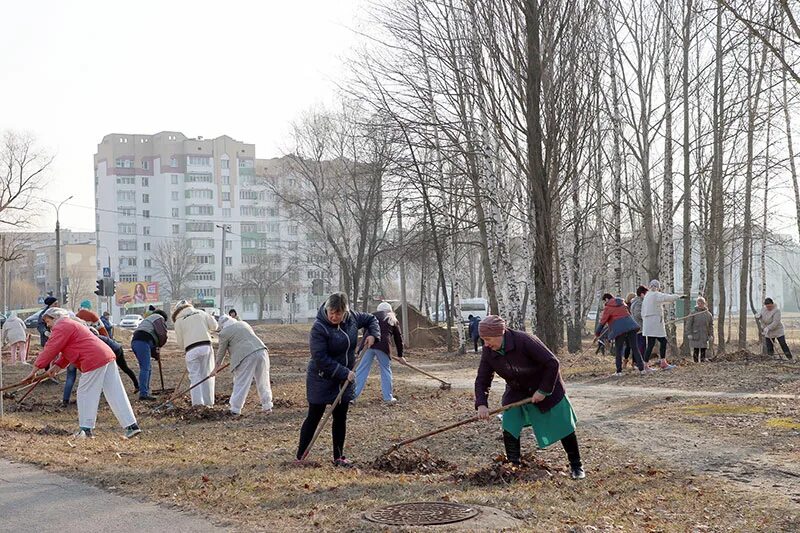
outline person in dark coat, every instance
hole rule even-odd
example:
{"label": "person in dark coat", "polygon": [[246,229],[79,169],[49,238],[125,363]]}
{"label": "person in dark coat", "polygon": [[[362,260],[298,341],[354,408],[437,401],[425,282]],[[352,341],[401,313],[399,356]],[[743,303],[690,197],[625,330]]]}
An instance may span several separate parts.
{"label": "person in dark coat", "polygon": [[49,336],[49,331],[44,321],[44,314],[50,307],[58,307],[58,300],[52,296],[48,296],[44,301],[45,306],[40,313],[37,324],[37,330],[40,335],[40,343],[41,347],[44,347]]}
{"label": "person in dark coat", "polygon": [[[469,323],[468,328],[469,334],[474,346],[474,352],[477,353],[478,351],[478,343],[480,339],[479,332],[479,324],[481,320],[480,316],[469,315],[468,319]],[[480,344],[483,344],[482,340]]]}
{"label": "person in dark coat", "polygon": [[333,461],[335,466],[349,467],[353,465],[344,455],[347,411],[350,403],[354,398],[355,364],[355,351],[359,329],[366,329],[362,349],[370,349],[380,338],[380,328],[377,320],[373,315],[349,310],[349,305],[347,295],[341,292],[331,294],[319,310],[310,334],[310,347],[311,357],[307,369],[306,383],[309,406],[308,414],[302,425],[296,458],[301,460],[325,411],[327,405],[334,402],[340,391],[340,387],[347,387],[340,403],[333,411],[332,433],[333,447]]}
{"label": "person in dark coat", "polygon": [[105,311],[100,318],[100,319],[108,333],[108,337],[112,339],[114,338],[113,333],[113,326],[111,322],[111,316],[109,312]]}
{"label": "person in dark coat", "polygon": [[605,305],[596,329],[595,338],[599,337],[601,333],[605,330],[608,338],[614,339],[616,371],[615,376],[622,376],[622,366],[623,352],[626,346],[631,350],[635,364],[641,373],[646,372],[642,357],[640,353],[636,337],[639,327],[631,315],[624,301],[618,297],[614,297],[609,293],[605,293],[602,298]]}
{"label": "person in dark coat", "polygon": [[713,337],[713,317],[706,305],[706,300],[702,297],[698,297],[694,311],[686,320],[686,327],[689,344],[692,349],[694,362],[706,362],[706,354],[709,342]]}
{"label": "person in dark coat", "polygon": [[390,343],[393,338],[397,356],[402,362],[406,363],[403,353],[403,340],[399,322],[389,302],[382,302],[377,306],[377,311],[374,315],[380,325],[380,338],[371,349],[365,350],[362,358],[356,370],[355,398],[358,398],[363,390],[370,372],[373,360],[377,357],[380,369],[382,396],[385,403],[391,405],[398,401],[393,394],[393,377],[391,368]]}
{"label": "person in dark coat", "polygon": [[585,474],[581,461],[575,426],[577,420],[564,388],[560,373],[560,362],[539,338],[520,331],[506,329],[504,320],[496,315],[489,315],[480,322],[479,330],[484,346],[475,383],[475,406],[481,419],[489,418],[488,396],[495,373],[507,382],[501,404],[506,405],[530,398],[532,403],[512,408],[504,412],[502,426],[506,457],[511,463],[519,464],[521,460],[521,446],[520,437],[523,427],[532,426],[539,448],[546,448],[557,441],[561,442],[567,454],[573,479],[583,479]]}

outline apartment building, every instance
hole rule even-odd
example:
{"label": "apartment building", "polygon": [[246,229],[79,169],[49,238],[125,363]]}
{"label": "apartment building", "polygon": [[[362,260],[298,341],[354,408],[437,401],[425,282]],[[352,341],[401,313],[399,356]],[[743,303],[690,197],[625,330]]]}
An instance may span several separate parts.
{"label": "apartment building", "polygon": [[[308,271],[295,253],[306,237],[300,225],[287,218],[262,178],[264,168],[272,169],[273,179],[289,184],[292,177],[280,175],[281,159],[256,161],[255,146],[223,136],[212,139],[189,138],[179,132],[165,131],[153,135],[109,134],[104,137],[95,155],[96,226],[98,276],[109,263],[118,288],[123,294],[131,287],[139,296],[118,297],[112,313],[140,312],[151,303],[165,306],[181,298],[191,298],[197,305],[218,310],[224,262],[226,291],[224,305],[226,310],[234,306],[245,319],[263,318],[270,321],[305,320],[314,318],[318,298],[312,297]],[[189,240],[197,268],[185,282],[180,294],[172,294],[170,281],[156,259],[159,246],[182,239]],[[275,266],[274,279],[260,314],[260,298],[242,295],[235,287],[241,272],[266,261]],[[222,252],[222,224],[228,227],[224,256]],[[286,293],[295,294],[293,302],[286,302]]]}

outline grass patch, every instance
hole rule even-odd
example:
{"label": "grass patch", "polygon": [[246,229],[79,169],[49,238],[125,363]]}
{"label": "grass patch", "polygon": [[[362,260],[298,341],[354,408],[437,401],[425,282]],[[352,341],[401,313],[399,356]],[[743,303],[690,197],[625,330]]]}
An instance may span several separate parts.
{"label": "grass patch", "polygon": [[738,405],[716,404],[696,404],[679,408],[686,413],[698,416],[716,416],[714,415],[740,416],[758,414],[763,414],[767,412],[766,408],[759,406]]}
{"label": "grass patch", "polygon": [[800,421],[796,420],[792,418],[771,418],[766,421],[765,426],[776,429],[793,430],[800,430]]}

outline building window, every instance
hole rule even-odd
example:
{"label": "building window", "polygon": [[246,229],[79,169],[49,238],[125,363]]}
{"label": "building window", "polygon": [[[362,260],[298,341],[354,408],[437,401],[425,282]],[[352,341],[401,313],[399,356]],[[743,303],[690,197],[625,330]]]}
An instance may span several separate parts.
{"label": "building window", "polygon": [[119,203],[126,202],[130,202],[135,203],[136,196],[135,195],[135,191],[119,190],[121,191],[117,191],[117,202]]}
{"label": "building window", "polygon": [[173,155],[170,159],[170,166],[174,168],[178,166],[177,158],[174,156]]}
{"label": "building window", "polygon": [[[179,234],[180,232],[180,225],[178,224],[173,224],[172,227],[172,234]],[[188,231],[188,226],[187,229]]]}
{"label": "building window", "polygon": [[132,168],[133,166],[133,160],[124,158],[117,158],[115,162],[116,169],[117,168]]}
{"label": "building window", "polygon": [[193,281],[215,281],[216,277],[214,271],[203,271],[201,272],[196,272],[191,276]]}
{"label": "building window", "polygon": [[184,183],[213,183],[213,175],[204,173],[202,174],[187,174],[184,178]]}
{"label": "building window", "polygon": [[[225,276],[225,281],[228,282],[232,282],[233,280],[233,274],[231,273],[226,273]],[[226,260],[228,259],[227,257]],[[227,265],[227,262],[226,263]]]}
{"label": "building window", "polygon": [[298,248],[298,243],[295,241],[288,243],[288,250],[293,251],[297,250]]}
{"label": "building window", "polygon": [[214,231],[214,224],[211,222],[186,222],[186,232],[205,232],[209,233]]}
{"label": "building window", "polygon": [[289,225],[288,230],[288,234],[291,235],[297,235],[298,233],[298,226],[296,225]]}
{"label": "building window", "polygon": [[223,192],[221,193],[222,197],[222,201],[230,201],[230,192]]}
{"label": "building window", "polygon": [[249,190],[240,190],[240,199],[245,200],[257,200],[258,198],[258,193],[257,191]]}
{"label": "building window", "polygon": [[144,281],[148,282],[152,282],[152,277],[151,275],[147,275],[144,277]]}
{"label": "building window", "polygon": [[125,216],[135,216],[135,208],[131,207],[123,207],[118,209],[118,211],[120,215]]}
{"label": "building window", "polygon": [[[142,186],[145,187],[149,187],[149,178],[147,177],[142,177]],[[147,168],[146,166],[145,169]]]}
{"label": "building window", "polygon": [[120,257],[119,260],[120,268],[133,267],[137,266],[137,258],[135,257]]}
{"label": "building window", "polygon": [[142,203],[149,203],[149,194],[143,194],[142,197]]}
{"label": "building window", "polygon": [[229,208],[222,208],[222,217],[225,218],[230,218],[231,216],[231,209]]}
{"label": "building window", "polygon": [[[148,226],[144,226],[143,229],[143,235],[148,236],[150,235],[150,227]],[[149,215],[148,216],[149,218]]]}
{"label": "building window", "polygon": [[118,250],[123,251],[135,251],[137,248],[137,240],[118,240]]}
{"label": "building window", "polygon": [[126,185],[135,185],[135,178],[133,177],[117,177],[117,181],[116,179],[117,184]]}
{"label": "building window", "polygon": [[[179,181],[178,182],[179,178],[177,174],[172,174],[171,177],[171,184],[174,185],[178,185]],[[174,158],[173,159],[174,161]]]}
{"label": "building window", "polygon": [[207,189],[201,189],[197,190],[185,190],[185,199],[213,199],[213,190]]}
{"label": "building window", "polygon": [[262,207],[250,206],[240,206],[240,213],[242,216],[261,217],[265,216],[266,209]]}
{"label": "building window", "polygon": [[119,223],[118,226],[118,233],[122,235],[136,235],[136,224]]}
{"label": "building window", "polygon": [[144,262],[144,267],[148,268],[152,268],[152,260],[150,259],[145,259]]}
{"label": "building window", "polygon": [[213,206],[187,206],[185,209],[185,214],[188,215],[211,216],[214,214],[214,210]]}
{"label": "building window", "polygon": [[143,243],[143,251],[151,251],[151,244],[150,242],[147,242]]}
{"label": "building window", "polygon": [[213,265],[214,263],[214,255],[196,255],[195,257],[196,263],[201,264],[209,264]]}
{"label": "building window", "polygon": [[232,266],[233,264],[233,258],[228,256],[226,256],[225,259],[225,265],[228,266]]}
{"label": "building window", "polygon": [[[147,170],[149,170],[149,161],[143,159],[142,162],[142,169]],[[143,183],[143,186],[147,186],[146,182],[146,178],[144,178],[142,179]]]}
{"label": "building window", "polygon": [[239,168],[253,168],[253,160],[249,159],[239,159]]}
{"label": "building window", "polygon": [[142,214],[143,218],[150,218],[150,211],[148,210],[143,210]]}
{"label": "building window", "polygon": [[137,275],[135,274],[121,274],[119,277],[119,282],[124,283],[128,282],[128,283],[137,281]]}
{"label": "building window", "polygon": [[190,165],[203,166],[211,166],[211,158],[202,156],[189,156],[188,161]]}
{"label": "building window", "polygon": [[179,208],[172,208],[172,216],[173,218],[177,218],[180,216],[180,212]]}
{"label": "building window", "polygon": [[270,223],[266,224],[266,229],[267,233],[279,233],[280,229],[280,224],[278,223]]}
{"label": "building window", "polygon": [[230,177],[231,176],[222,176],[221,180],[223,185],[230,185],[231,182]]}
{"label": "building window", "polygon": [[180,199],[179,192],[177,191],[172,191],[171,194],[171,200],[174,201],[179,201]]}
{"label": "building window", "polygon": [[229,169],[230,167],[230,163],[229,159],[221,159],[221,168],[224,169]]}

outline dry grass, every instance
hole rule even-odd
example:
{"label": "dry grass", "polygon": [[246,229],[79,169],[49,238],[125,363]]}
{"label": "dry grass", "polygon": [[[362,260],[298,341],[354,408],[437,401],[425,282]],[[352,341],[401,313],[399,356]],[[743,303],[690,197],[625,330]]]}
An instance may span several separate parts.
{"label": "dry grass", "polygon": [[[456,472],[394,474],[372,468],[372,462],[386,452],[391,443],[473,414],[472,394],[467,390],[440,391],[435,382],[427,386],[412,386],[399,379],[395,385],[399,403],[391,408],[381,403],[376,372],[348,418],[347,454],[359,468],[345,471],[330,465],[330,430],[326,427],[310,457],[320,465],[301,469],[292,465],[300,426],[305,415],[305,367],[308,355],[301,350],[303,330],[295,327],[265,326],[271,350],[273,389],[277,405],[269,417],[258,411],[252,391],[242,420],[180,418],[186,405],[161,417],[144,417],[147,407],[134,403],[145,431],[141,438],[125,442],[107,406],[102,405],[96,440],[78,441],[52,433],[76,428],[76,408],[52,408],[60,398],[60,388],[51,384],[40,386],[31,397],[39,408],[12,414],[0,422],[0,452],[5,457],[33,463],[121,493],[205,514],[218,523],[253,530],[384,531],[379,526],[362,521],[359,514],[378,506],[406,501],[439,500],[485,505],[505,510],[521,520],[521,531],[790,531],[798,518],[798,512],[776,507],[767,499],[754,501],[718,481],[658,463],[657,457],[644,456],[615,444],[596,431],[582,427],[579,432],[588,478],[580,483],[569,479],[563,450],[557,445],[535,455],[553,474],[536,481],[475,485],[468,476],[493,465],[493,457],[503,450],[498,420],[469,425],[418,443],[428,449],[431,460],[444,460],[456,466]],[[442,369],[474,369],[477,359],[416,352],[414,359],[442,365]],[[168,350],[163,360],[167,387],[173,386],[184,367],[182,357]],[[609,359],[591,356],[588,363],[572,368],[606,369]],[[230,393],[230,374],[226,373],[217,382],[218,398]],[[12,367],[7,382],[22,374],[22,367]],[[533,437],[525,436],[522,447],[532,451]],[[495,405],[503,387],[492,392]],[[400,378],[411,371],[395,367]],[[742,416],[763,416],[745,411]],[[158,390],[157,371],[152,380]]]}

